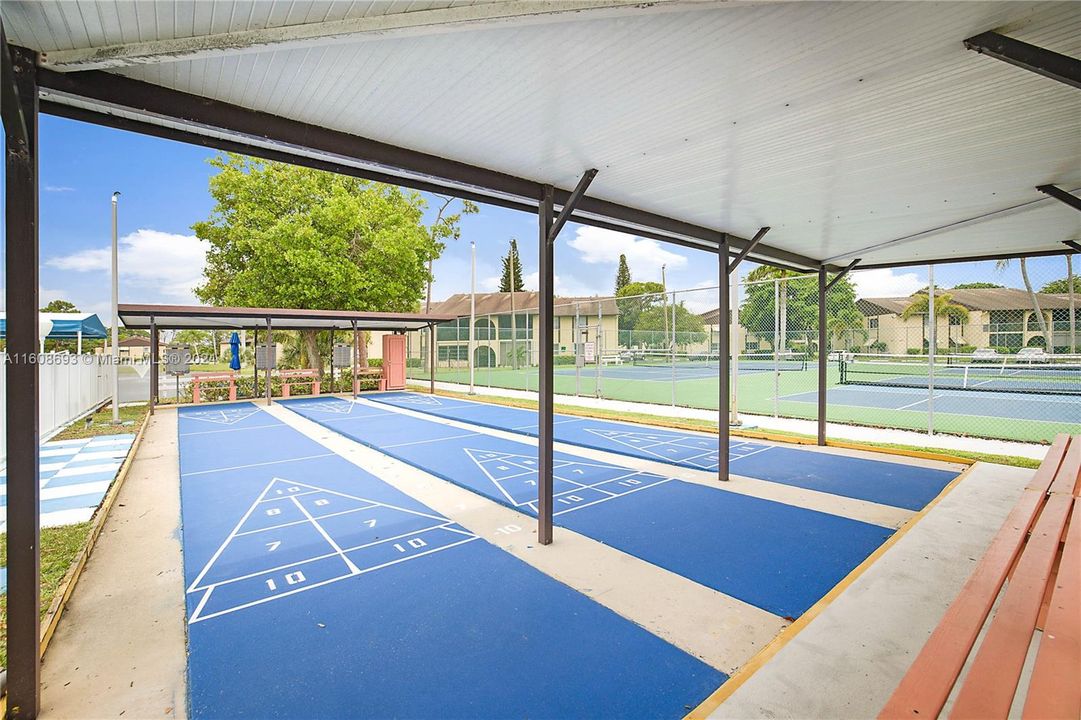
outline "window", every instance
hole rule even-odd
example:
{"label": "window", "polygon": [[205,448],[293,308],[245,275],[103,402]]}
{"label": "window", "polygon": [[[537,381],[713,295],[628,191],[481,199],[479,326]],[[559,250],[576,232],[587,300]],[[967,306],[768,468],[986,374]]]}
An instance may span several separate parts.
{"label": "window", "polygon": [[871,329],[878,329],[879,325],[879,318],[875,317],[868,318],[868,327]]}

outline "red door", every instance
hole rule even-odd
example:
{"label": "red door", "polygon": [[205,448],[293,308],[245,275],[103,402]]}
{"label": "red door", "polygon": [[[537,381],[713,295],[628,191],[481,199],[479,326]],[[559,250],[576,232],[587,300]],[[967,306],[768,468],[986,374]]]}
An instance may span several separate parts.
{"label": "red door", "polygon": [[400,390],[405,388],[406,376],[406,337],[402,335],[387,334],[383,336],[383,347],[382,351],[383,361],[383,372],[384,386],[386,390]]}

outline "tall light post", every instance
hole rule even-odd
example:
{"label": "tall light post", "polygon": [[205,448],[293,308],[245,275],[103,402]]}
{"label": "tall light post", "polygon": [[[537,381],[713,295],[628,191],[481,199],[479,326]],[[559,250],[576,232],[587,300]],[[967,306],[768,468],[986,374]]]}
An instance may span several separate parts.
{"label": "tall light post", "polygon": [[[119,322],[118,313],[118,230],[117,215],[120,192],[118,191],[112,194],[112,233],[111,260],[112,282],[111,315],[111,345],[113,384],[112,422],[119,425],[119,369],[118,326]],[[151,362],[151,369],[155,364]]]}
{"label": "tall light post", "polygon": [[476,265],[475,240],[471,240],[471,290],[469,336],[468,349],[469,356],[468,360],[469,376],[469,395],[475,394],[474,375],[475,336],[476,290]]}

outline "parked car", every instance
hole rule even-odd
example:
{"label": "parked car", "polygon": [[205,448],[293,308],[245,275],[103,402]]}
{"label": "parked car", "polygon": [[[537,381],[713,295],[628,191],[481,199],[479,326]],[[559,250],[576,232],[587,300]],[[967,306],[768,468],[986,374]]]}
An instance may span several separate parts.
{"label": "parked car", "polygon": [[1050,362],[1050,356],[1040,347],[1026,347],[1019,350],[1017,354],[1017,361],[1024,363],[1046,363]]}
{"label": "parked car", "polygon": [[977,348],[972,354],[972,360],[975,362],[983,362],[996,360],[1000,357],[998,351],[993,348]]}

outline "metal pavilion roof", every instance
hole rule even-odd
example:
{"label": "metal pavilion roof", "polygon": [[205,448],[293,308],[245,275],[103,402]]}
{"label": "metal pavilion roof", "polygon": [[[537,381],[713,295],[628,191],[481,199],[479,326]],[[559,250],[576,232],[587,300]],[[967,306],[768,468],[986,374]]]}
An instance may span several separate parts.
{"label": "metal pavilion roof", "polygon": [[5,2],[0,10],[9,42],[43,52],[42,110],[175,137],[178,129],[197,134],[205,144],[286,159],[303,157],[327,167],[429,188],[441,188],[523,209],[535,208],[539,183],[569,189],[587,168],[599,171],[574,219],[711,249],[724,232],[748,239],[763,225],[772,228],[752,257],[797,267],[891,264],[1066,251],[1063,241],[1081,241],[1081,216],[1070,206],[1035,190],[1048,183],[1072,193],[1081,189],[1081,96],[1073,87],[966,49],[963,40],[989,30],[1068,56],[1081,56],[1081,5],[1070,2],[812,3],[628,2],[504,3],[130,2],[46,2]]}
{"label": "metal pavilion roof", "polygon": [[447,314],[367,312],[328,310],[199,306],[119,304],[118,314],[123,325],[130,329],[151,329],[152,322],[158,329],[261,329],[266,327],[268,318],[273,328],[280,330],[312,329],[325,330],[352,330],[354,321],[359,330],[376,330],[399,331],[420,329],[434,324],[456,320],[456,316]]}

